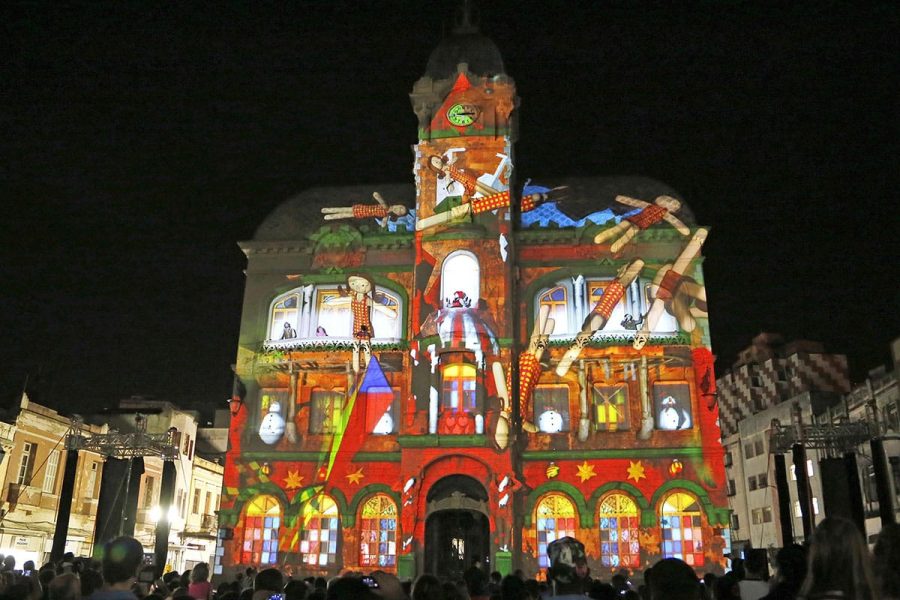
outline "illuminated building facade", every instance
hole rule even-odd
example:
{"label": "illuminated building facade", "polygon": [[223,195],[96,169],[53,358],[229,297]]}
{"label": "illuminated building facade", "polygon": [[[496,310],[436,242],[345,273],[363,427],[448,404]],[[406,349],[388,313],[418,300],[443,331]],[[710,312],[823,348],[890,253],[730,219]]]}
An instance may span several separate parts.
{"label": "illuminated building facade", "polygon": [[289,565],[303,575],[381,568],[409,578],[424,572],[458,576],[475,556],[504,573],[518,567],[536,577],[546,565],[545,544],[568,533],[584,542],[595,574],[623,567],[642,568],[662,557],[677,556],[705,572],[724,562],[729,522],[700,249],[707,234],[669,187],[642,178],[587,178],[528,183],[513,169],[519,98],[494,44],[465,23],[439,45],[410,95],[419,133],[413,164],[414,184],[314,188],[278,206],[243,247],[248,263],[215,572],[223,575],[240,566]]}

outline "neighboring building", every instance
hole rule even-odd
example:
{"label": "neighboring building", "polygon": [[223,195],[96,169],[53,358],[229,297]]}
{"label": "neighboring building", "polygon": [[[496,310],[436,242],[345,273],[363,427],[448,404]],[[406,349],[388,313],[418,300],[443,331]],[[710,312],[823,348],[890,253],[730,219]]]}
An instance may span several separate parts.
{"label": "neighboring building", "polygon": [[[3,501],[0,519],[0,554],[16,556],[17,566],[29,559],[41,565],[51,549],[58,507],[59,494],[66,460],[65,438],[71,427],[70,419],[52,410],[29,401],[27,395],[23,394],[19,412],[14,423],[0,423],[0,434],[6,454],[0,469],[0,487]],[[79,555],[88,555],[92,551],[95,518],[99,493],[103,458],[97,454],[81,451],[79,455],[69,532],[65,549]],[[85,425],[81,431],[85,434],[105,433],[105,427]]]}
{"label": "neighboring building", "polygon": [[[437,47],[410,95],[420,130],[412,167],[416,183],[312,189],[276,208],[242,247],[248,263],[223,497],[217,574],[248,566],[289,565],[302,575],[332,575],[348,569],[384,569],[408,578],[424,572],[455,577],[477,557],[504,573],[519,567],[533,577],[544,573],[547,542],[567,534],[584,541],[593,573],[603,576],[620,567],[642,569],[664,556],[682,557],[700,572],[720,568],[727,547],[729,522],[700,251],[706,232],[666,185],[643,178],[559,179],[525,187],[520,221],[514,225],[509,210],[512,193],[513,159],[519,98],[495,45],[465,22]],[[514,364],[520,365],[517,387],[503,382]],[[556,204],[554,186],[568,186],[566,202]],[[379,192],[391,208],[374,205],[372,192]]]}
{"label": "neighboring building", "polygon": [[[0,514],[0,553],[15,556],[19,565],[26,560],[34,560],[38,565],[46,561],[51,549],[66,458],[65,438],[72,426],[71,418],[29,401],[24,394],[15,423],[0,423],[0,442],[5,452],[0,467],[0,486],[3,502]],[[194,449],[197,439],[206,435],[203,429],[198,429],[196,414],[178,409],[170,403],[139,398],[121,401],[119,408],[107,414],[88,418],[94,424],[81,424],[81,434],[87,436],[107,434],[111,428],[124,432],[133,431],[136,414],[147,417],[147,433],[162,433],[175,426],[180,432],[181,455],[176,464],[175,506],[172,512],[168,565],[181,572],[199,562],[213,562],[223,468],[221,463],[198,456]],[[65,551],[81,556],[91,555],[102,479],[104,457],[92,452],[80,451]],[[161,458],[149,457],[143,460],[144,473],[134,477],[129,485],[140,485],[134,534],[149,555],[154,552],[156,524],[161,515],[159,507],[163,464]],[[209,435],[221,445],[221,430]]]}
{"label": "neighboring building", "polygon": [[[732,510],[732,542],[736,548],[747,544],[757,548],[779,548],[782,539],[773,456],[769,447],[773,419],[784,425],[799,422],[810,424],[835,425],[849,420],[870,422],[872,435],[896,433],[897,398],[896,363],[891,373],[882,367],[873,371],[866,383],[850,391],[846,356],[826,353],[820,343],[806,341],[786,343],[778,334],[764,333],[754,338],[752,346],[743,351],[731,371],[717,381],[730,503]],[[866,510],[866,529],[870,537],[881,529],[870,447],[864,444],[855,449]],[[825,451],[807,450],[806,470],[809,479],[814,525],[826,515],[820,461],[828,456]],[[803,531],[795,468],[788,454],[789,488],[794,541],[803,542]],[[894,465],[895,495],[900,481],[900,460],[896,446],[887,444],[890,464]]]}

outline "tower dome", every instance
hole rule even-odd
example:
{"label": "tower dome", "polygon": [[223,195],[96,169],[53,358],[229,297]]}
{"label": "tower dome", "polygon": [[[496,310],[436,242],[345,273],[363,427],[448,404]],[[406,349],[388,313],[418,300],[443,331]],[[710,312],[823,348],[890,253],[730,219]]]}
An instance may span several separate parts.
{"label": "tower dome", "polygon": [[491,39],[481,34],[476,26],[471,23],[468,10],[464,7],[461,19],[454,27],[450,36],[444,38],[429,56],[425,75],[435,80],[451,78],[457,71],[457,64],[466,63],[470,73],[485,76],[504,73],[503,59],[497,46]]}

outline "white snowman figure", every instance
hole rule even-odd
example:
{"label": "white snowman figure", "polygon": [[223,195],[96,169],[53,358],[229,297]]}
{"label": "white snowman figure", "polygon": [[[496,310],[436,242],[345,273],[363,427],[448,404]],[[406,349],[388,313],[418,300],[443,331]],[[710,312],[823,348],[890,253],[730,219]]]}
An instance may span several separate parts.
{"label": "white snowman figure", "polygon": [[691,426],[691,418],[689,413],[684,409],[679,408],[677,400],[672,396],[666,396],[660,403],[662,407],[659,414],[658,425],[659,429],[672,431],[677,430],[689,429]]}
{"label": "white snowman figure", "polygon": [[285,421],[281,414],[281,407],[279,401],[274,401],[269,405],[268,412],[263,418],[260,426],[259,435],[263,442],[269,445],[275,445],[281,438],[285,429]]}
{"label": "white snowman figure", "polygon": [[563,419],[560,413],[552,409],[548,409],[541,413],[538,418],[538,427],[541,432],[548,433],[557,433],[562,431],[563,425]]}

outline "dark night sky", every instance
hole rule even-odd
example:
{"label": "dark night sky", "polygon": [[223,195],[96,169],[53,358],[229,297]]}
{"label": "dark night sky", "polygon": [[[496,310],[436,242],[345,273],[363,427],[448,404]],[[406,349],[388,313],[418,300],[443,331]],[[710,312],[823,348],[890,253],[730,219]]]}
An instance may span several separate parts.
{"label": "dark night sky", "polygon": [[[256,227],[279,202],[311,185],[410,181],[415,122],[407,96],[453,13],[451,2],[320,2],[288,3],[150,3],[120,2],[6,4],[2,10],[0,185],[5,238],[0,249],[0,403],[16,402],[26,375],[31,373],[30,395],[65,410],[87,410],[132,394],[156,395],[189,406],[216,404],[228,396],[236,348],[245,261],[235,242],[251,237]],[[522,99],[517,176],[549,184],[566,175],[644,175],[667,182],[685,197],[700,222],[713,227],[705,252],[714,349],[724,366],[762,329],[826,342],[828,349],[849,355],[855,379],[888,359],[888,342],[900,333],[897,254],[900,11],[895,3],[769,2],[531,2],[496,0],[479,3],[481,28],[498,44]]]}

